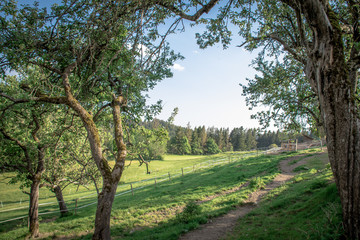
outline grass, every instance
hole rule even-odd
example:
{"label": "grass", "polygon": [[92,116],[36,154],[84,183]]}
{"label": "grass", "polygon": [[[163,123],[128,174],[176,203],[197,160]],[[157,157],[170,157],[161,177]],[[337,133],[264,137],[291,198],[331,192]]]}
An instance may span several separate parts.
{"label": "grass", "polygon": [[331,182],[332,176],[331,170],[326,166],[326,154],[308,158],[305,167],[311,170],[305,170],[296,176],[293,181],[271,192],[266,199],[261,205],[245,217],[239,220],[234,232],[226,239],[270,239],[335,239],[339,239],[342,233],[341,222],[341,210],[340,201],[335,184]]}
{"label": "grass", "polygon": [[[185,173],[188,171],[198,171],[213,161],[217,161],[222,159],[227,163],[229,154],[219,154],[210,156],[180,156],[168,155],[164,156],[163,160],[159,160],[151,161],[149,170],[153,172],[150,175],[146,174],[146,168],[143,164],[140,168],[136,161],[127,162],[127,167],[122,178],[122,184],[118,186],[118,192],[125,191],[130,189],[129,183],[156,177],[159,182],[162,175],[166,174],[165,179],[170,171],[172,179],[175,174],[181,173],[181,167]],[[12,173],[5,173],[0,175],[0,187],[2,190],[0,197],[1,204],[0,213],[0,221],[27,215],[28,201],[28,196],[19,190],[19,184],[6,184],[14,174]],[[66,203],[70,209],[75,208],[75,199],[81,198],[78,202],[78,206],[82,206],[87,204],[96,203],[96,193],[94,188],[89,185],[90,191],[84,187],[71,186],[64,191]],[[46,213],[58,210],[54,194],[45,188],[40,189],[40,204],[51,202],[55,203],[50,205],[40,206],[39,213]],[[18,228],[21,225],[26,225],[26,220],[22,220],[0,225],[0,232],[6,231],[10,229]],[[245,153],[238,152],[232,155],[232,161],[242,157]],[[150,183],[149,182],[133,183],[134,188],[140,187]],[[58,214],[53,215],[42,215],[41,218],[45,219],[52,218]],[[6,212],[6,210],[17,208],[19,210]]]}
{"label": "grass", "polygon": [[[272,180],[279,172],[277,167],[280,160],[305,152],[295,153],[291,152],[277,155],[269,155],[254,157],[240,158],[241,155],[233,156],[230,163],[226,155],[192,157],[188,159],[179,157],[165,156],[164,160],[152,161],[150,169],[152,177],[145,174],[145,168],[139,168],[133,162],[125,172],[127,177],[126,181],[133,181],[137,179],[153,177],[153,174],[161,175],[169,171],[189,167],[191,172],[183,176],[173,177],[170,181],[158,182],[156,186],[153,184],[135,191],[133,196],[129,193],[116,197],[113,206],[111,221],[112,239],[177,239],[179,235],[196,228],[201,224],[206,223],[209,219],[223,214],[241,204],[255,188],[260,188]],[[58,215],[43,216],[43,220],[40,224],[40,230],[43,239],[51,239],[62,236],[70,236],[75,239],[91,239],[96,205],[78,210],[76,215],[59,218]],[[326,176],[325,171],[312,173],[308,171],[300,173],[298,182],[294,182],[285,186],[287,188],[273,192],[269,200],[269,204],[280,193],[279,197],[285,195],[289,197],[291,203],[293,197],[300,197],[294,193],[289,195],[291,187],[306,183],[310,184],[298,188],[304,191],[312,191],[304,195],[307,197],[328,187],[327,178],[319,178],[320,183],[308,183],[309,176]],[[18,221],[0,227],[0,239],[23,238],[27,232],[26,222]],[[224,164],[206,168],[200,168],[200,164],[214,159],[225,158]],[[237,191],[229,191],[253,179],[254,183]],[[136,179],[136,168],[144,172],[137,173]],[[199,201],[204,201],[199,205],[193,205]],[[196,163],[195,172],[191,170]],[[218,196],[214,198],[207,198],[214,195]],[[279,200],[278,206],[284,203]],[[321,185],[325,181],[326,185]]]}

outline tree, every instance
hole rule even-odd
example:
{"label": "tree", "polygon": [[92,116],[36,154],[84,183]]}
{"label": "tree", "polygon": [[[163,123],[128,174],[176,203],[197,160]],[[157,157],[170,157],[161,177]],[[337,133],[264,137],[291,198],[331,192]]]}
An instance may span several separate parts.
{"label": "tree", "polygon": [[272,62],[264,61],[264,57],[261,55],[253,62],[255,70],[262,74],[255,76],[255,79],[248,79],[247,85],[241,85],[243,89],[243,94],[246,98],[247,105],[252,109],[260,104],[270,108],[266,111],[264,110],[253,115],[252,118],[258,119],[260,123],[264,128],[269,126],[271,121],[274,120],[277,126],[289,129],[294,129],[298,131],[308,128],[315,130],[321,129],[323,124],[321,118],[316,94],[312,91],[309,83],[303,74],[302,69],[300,64],[292,59],[284,58],[283,63],[277,62]]}
{"label": "tree", "polygon": [[198,130],[199,140],[200,138],[200,143],[203,149],[205,148],[206,143],[208,136],[207,138],[207,134],[206,131],[205,126],[201,126],[203,127],[199,127]]}
{"label": "tree", "polygon": [[[24,90],[16,89],[22,78],[14,76],[10,76],[0,81],[0,89],[10,95],[0,94],[1,99],[0,106],[0,134],[3,142],[1,146],[0,154],[1,158],[1,168],[10,171],[14,171],[16,175],[11,182],[21,182],[21,187],[24,188],[30,187],[30,191],[23,190],[29,197],[29,232],[31,237],[37,237],[39,233],[38,204],[39,204],[39,190],[43,183],[43,177],[46,167],[53,158],[52,152],[56,149],[60,138],[66,130],[66,126],[62,126],[58,123],[64,120],[60,115],[57,120],[50,114],[54,111],[61,111],[63,110],[55,107],[47,106],[34,102],[30,102],[21,105],[17,103],[16,98],[24,94]],[[60,199],[59,206],[62,213],[67,211],[63,199]],[[61,193],[61,189],[54,187],[54,191],[59,200]]]}
{"label": "tree", "polygon": [[[262,47],[262,63],[265,59],[266,53],[283,64],[296,64],[302,68],[301,74],[306,78],[307,84],[306,90],[301,90],[305,98],[310,96],[307,91],[310,87],[312,92],[316,95],[327,139],[329,158],[341,199],[343,215],[343,223],[347,237],[351,239],[360,239],[360,233],[360,174],[360,165],[358,164],[360,156],[359,133],[360,129],[359,112],[359,101],[357,96],[360,64],[360,28],[359,24],[360,10],[359,2],[351,0],[346,1],[294,0],[286,0],[270,1],[266,0],[250,1],[231,1],[219,10],[218,18],[208,20],[208,31],[198,37],[198,42],[202,48],[221,41],[224,46],[229,45],[231,33],[226,25],[229,21],[240,28],[239,34],[245,39],[245,43],[240,44],[250,50]],[[291,108],[291,103],[287,107]],[[301,97],[296,100],[304,99]]]}
{"label": "tree", "polygon": [[230,136],[230,141],[233,146],[233,150],[236,151],[243,151],[247,150],[246,144],[245,142],[246,138],[245,129],[242,127],[238,128],[235,128],[231,131]]}
{"label": "tree", "polygon": [[172,153],[179,154],[179,155],[190,154],[191,152],[191,147],[189,142],[186,136],[185,137],[184,129],[178,126],[175,137],[173,137],[170,141],[170,149]]}
{"label": "tree", "polygon": [[206,154],[216,154],[221,152],[221,151],[216,143],[214,139],[210,138],[209,137],[206,143],[206,151],[205,149]]}
{"label": "tree", "polygon": [[245,134],[245,142],[246,150],[250,150],[255,149],[257,145],[256,136],[256,129],[248,129]]}
{"label": "tree", "polygon": [[[12,182],[21,181],[23,187],[30,187],[30,192],[23,191],[29,195],[30,200],[29,207],[29,232],[31,237],[37,237],[39,234],[39,225],[38,214],[39,190],[41,182],[41,178],[44,171],[45,159],[45,152],[48,147],[46,144],[45,136],[42,132],[42,123],[45,113],[40,106],[29,106],[28,104],[29,110],[19,112],[14,109],[6,111],[6,116],[4,115],[5,111],[2,112],[0,131],[4,142],[2,145],[1,153],[2,159],[1,164],[3,169],[14,171],[16,171],[17,175]],[[2,106],[2,109],[7,108]]]}
{"label": "tree", "polygon": [[222,151],[232,151],[233,149],[233,147],[230,141],[230,132],[229,128],[225,129],[224,130],[224,145]]}
{"label": "tree", "polygon": [[201,145],[200,139],[199,137],[197,128],[195,128],[192,134],[192,138],[191,145],[192,154],[196,155],[200,155],[203,154],[203,149]]}
{"label": "tree", "polygon": [[130,153],[136,156],[136,159],[139,154],[146,160],[160,159],[161,155],[165,154],[167,142],[168,142],[168,133],[165,129],[160,127],[151,129],[147,129],[144,127],[139,127],[131,130],[132,132],[130,137],[132,146],[129,149]]}
{"label": "tree", "polygon": [[[170,67],[180,56],[171,51],[165,41],[166,36],[176,28],[179,21],[175,22],[165,33],[160,33],[157,27],[167,15],[166,11],[154,5],[140,2],[106,1],[98,1],[65,1],[63,5],[53,5],[49,14],[46,9],[40,9],[36,6],[19,9],[10,0],[1,5],[1,66],[7,67],[9,71],[23,71],[26,78],[28,68],[38,67],[45,77],[40,79],[35,79],[24,87],[29,90],[27,95],[15,100],[14,103],[27,102],[36,102],[65,105],[72,109],[80,118],[87,132],[92,157],[102,177],[102,190],[99,195],[95,221],[95,228],[93,239],[110,239],[110,218],[111,208],[119,181],[123,171],[127,148],[124,138],[124,123],[129,124],[139,118],[158,111],[159,105],[150,108],[145,106],[145,97],[142,93],[153,87],[163,78],[171,76]],[[114,128],[114,140],[116,148],[115,165],[111,168],[103,151],[100,131],[94,120],[109,108]],[[6,98],[11,99],[10,95],[3,93]]]}
{"label": "tree", "polygon": [[[80,118],[86,130],[93,159],[102,177],[102,190],[99,195],[95,221],[95,228],[93,239],[110,239],[110,213],[117,187],[123,171],[127,148],[125,140],[125,128],[130,127],[142,117],[150,118],[150,115],[159,111],[160,103],[152,107],[146,107],[146,97],[143,93],[154,87],[158,81],[171,76],[170,66],[182,56],[171,51],[166,41],[166,37],[177,29],[181,19],[176,19],[164,33],[158,27],[170,14],[169,9],[175,11],[183,4],[170,1],[99,1],[82,0],[78,1],[64,1],[62,5],[53,5],[49,14],[46,8],[39,9],[37,3],[32,7],[26,6],[19,10],[13,1],[4,1],[0,6],[0,50],[0,64],[3,74],[7,75],[9,71],[16,72],[24,71],[24,76],[28,75],[26,69],[37,66],[45,77],[34,81],[24,87],[29,90],[27,95],[13,101],[17,103],[34,102],[65,105],[72,109]],[[103,151],[100,131],[95,121],[105,112],[111,114],[114,128],[115,156],[115,165],[111,167]],[[186,14],[186,16],[195,20],[211,9],[217,1],[211,0],[208,4],[196,3],[191,6],[198,8],[192,16]],[[10,95],[3,93],[4,98],[12,99]]]}

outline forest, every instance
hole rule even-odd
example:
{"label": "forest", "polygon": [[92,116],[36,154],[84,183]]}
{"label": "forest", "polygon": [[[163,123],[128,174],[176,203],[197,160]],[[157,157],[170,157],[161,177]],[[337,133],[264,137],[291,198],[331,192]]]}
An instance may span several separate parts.
{"label": "forest", "polygon": [[141,125],[155,134],[161,129],[167,133],[163,135],[165,141],[159,141],[159,138],[155,137],[148,140],[147,149],[143,149],[142,156],[147,159],[155,159],[161,157],[162,154],[168,153],[182,155],[190,154],[194,155],[213,154],[232,151],[246,151],[280,146],[282,141],[297,138],[300,143],[304,138],[302,134],[296,134],[287,132],[275,131],[263,131],[254,128],[248,129],[241,127],[235,128],[231,130],[228,128],[223,128],[207,127],[203,126],[199,127],[191,128],[190,124],[186,127],[177,126],[166,121],[155,119],[153,121],[140,123]]}

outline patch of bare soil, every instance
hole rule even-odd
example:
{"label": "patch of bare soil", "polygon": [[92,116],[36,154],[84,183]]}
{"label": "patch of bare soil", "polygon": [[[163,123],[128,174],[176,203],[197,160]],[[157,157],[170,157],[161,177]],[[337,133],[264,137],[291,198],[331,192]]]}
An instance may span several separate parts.
{"label": "patch of bare soil", "polygon": [[[292,172],[296,167],[300,166],[306,163],[307,157],[293,164],[289,164],[295,160],[305,155],[300,155],[298,156],[289,158],[281,162],[280,163],[281,174],[277,175],[274,180],[270,183],[263,189],[258,190],[250,194],[247,200],[245,200],[244,205],[240,206],[224,215],[213,219],[208,222],[200,227],[200,228],[182,235],[178,240],[215,240],[222,239],[227,233],[231,232],[239,218],[243,217],[247,214],[253,210],[263,197],[270,191],[282,185],[287,181],[293,178],[296,174]],[[237,189],[239,189],[244,186],[242,186]],[[212,199],[214,198],[208,197]]]}

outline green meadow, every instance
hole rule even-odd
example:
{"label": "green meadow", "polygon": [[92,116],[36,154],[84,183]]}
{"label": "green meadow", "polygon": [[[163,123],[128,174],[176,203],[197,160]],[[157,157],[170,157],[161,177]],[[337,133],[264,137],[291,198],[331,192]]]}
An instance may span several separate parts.
{"label": "green meadow", "polygon": [[[260,184],[250,184],[235,191],[228,191],[259,178],[262,185],[269,183],[279,172],[278,165],[281,160],[301,154],[310,156],[304,166],[298,169],[297,174],[293,180],[269,193],[256,209],[240,220],[233,234],[228,236],[229,239],[270,239],[269,235],[275,239],[331,239],[341,233],[339,200],[329,167],[326,161],[326,154],[318,155],[320,148],[303,151],[264,155],[254,153],[226,153],[210,156],[164,156],[162,160],[151,161],[149,165],[151,174],[146,174],[146,167],[136,161],[128,162],[114,201],[111,219],[111,231],[113,239],[177,239],[182,234],[197,228],[210,219],[222,215],[242,204],[249,194],[259,188]],[[41,190],[41,204],[54,202],[54,204],[41,205],[39,209],[41,219],[40,224],[41,239],[54,239],[58,238],[75,239],[91,239],[96,208],[96,191],[92,186],[84,187],[71,186],[63,191],[71,213],[65,217],[58,217],[56,201],[51,192],[45,189]],[[1,177],[1,196],[0,221],[27,215],[26,202],[27,196],[18,189],[18,185],[4,184],[12,173],[3,173]],[[21,219],[0,224],[0,239],[23,239],[27,233],[27,218]],[[8,211],[15,208],[20,209]]]}

